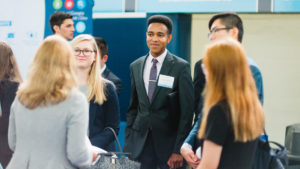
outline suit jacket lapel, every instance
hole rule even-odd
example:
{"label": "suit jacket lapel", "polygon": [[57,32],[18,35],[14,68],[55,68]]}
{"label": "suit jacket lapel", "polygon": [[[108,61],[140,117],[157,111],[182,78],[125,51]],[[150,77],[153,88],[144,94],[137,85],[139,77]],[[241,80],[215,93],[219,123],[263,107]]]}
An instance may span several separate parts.
{"label": "suit jacket lapel", "polygon": [[159,87],[157,86],[159,78],[160,73],[161,74],[166,75],[168,75],[172,68],[174,63],[173,58],[173,56],[168,52],[165,59],[164,60],[160,71],[158,75],[156,87],[153,94],[152,99],[153,101],[158,94],[161,88],[162,87]]}
{"label": "suit jacket lapel", "polygon": [[138,76],[138,80],[139,78],[138,82],[142,84],[138,85],[143,87],[141,88],[143,89],[138,89],[138,90],[142,91],[142,96],[143,94],[142,98],[144,98],[148,101],[145,102],[148,102],[150,104],[147,93],[145,86],[144,79],[144,69],[146,62],[147,59],[149,55],[150,54],[146,55],[144,59],[140,65],[140,66],[137,71],[139,71]]}

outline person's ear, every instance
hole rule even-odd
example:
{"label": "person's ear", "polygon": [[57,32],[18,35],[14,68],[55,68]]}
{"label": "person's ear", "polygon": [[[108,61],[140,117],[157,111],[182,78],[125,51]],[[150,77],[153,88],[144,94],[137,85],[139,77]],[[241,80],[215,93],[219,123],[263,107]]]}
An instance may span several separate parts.
{"label": "person's ear", "polygon": [[56,34],[57,33],[58,33],[60,29],[58,25],[54,25],[53,28]]}
{"label": "person's ear", "polygon": [[232,34],[234,38],[238,40],[238,37],[239,31],[237,27],[233,27],[235,28],[232,28]]}
{"label": "person's ear", "polygon": [[104,55],[102,59],[104,63],[106,63],[108,58],[108,55]]}
{"label": "person's ear", "polygon": [[168,42],[169,44],[172,38],[172,34],[169,34],[168,37]]}

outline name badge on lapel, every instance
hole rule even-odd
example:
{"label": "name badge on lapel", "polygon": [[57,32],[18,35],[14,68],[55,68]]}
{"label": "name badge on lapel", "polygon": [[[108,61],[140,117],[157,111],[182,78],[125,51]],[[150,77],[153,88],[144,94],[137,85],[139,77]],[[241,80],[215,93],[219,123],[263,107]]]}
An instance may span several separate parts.
{"label": "name badge on lapel", "polygon": [[157,85],[161,87],[171,88],[171,89],[173,88],[174,78],[175,77],[160,74],[159,76],[158,83]]}

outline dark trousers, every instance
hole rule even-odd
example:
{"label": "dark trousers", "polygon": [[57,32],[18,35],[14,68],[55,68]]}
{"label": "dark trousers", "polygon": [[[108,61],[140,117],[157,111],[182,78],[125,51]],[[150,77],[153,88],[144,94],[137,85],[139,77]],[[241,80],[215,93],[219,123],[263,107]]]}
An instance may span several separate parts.
{"label": "dark trousers", "polygon": [[[152,136],[152,134],[150,130],[149,133],[147,137],[146,142],[144,146],[143,150],[141,154],[138,158],[137,160],[141,163],[141,169],[170,169],[169,165],[168,167],[167,161],[163,161],[157,157],[157,152],[156,154],[154,146]],[[179,169],[184,169],[185,167],[185,165],[181,168]]]}

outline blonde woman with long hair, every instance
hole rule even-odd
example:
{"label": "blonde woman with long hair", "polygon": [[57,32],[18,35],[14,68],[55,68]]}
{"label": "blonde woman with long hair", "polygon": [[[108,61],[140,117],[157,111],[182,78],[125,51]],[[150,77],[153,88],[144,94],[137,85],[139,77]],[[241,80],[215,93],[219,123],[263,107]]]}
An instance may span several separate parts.
{"label": "blonde woman with long hair", "polygon": [[15,97],[17,89],[22,80],[18,67],[16,60],[16,59],[10,46],[4,42],[0,41],[0,162],[3,166],[5,169],[7,165],[12,156],[12,152],[9,148],[7,139],[8,131],[8,125],[11,105]]}
{"label": "blonde woman with long hair", "polygon": [[77,62],[77,66],[78,70],[77,75],[79,83],[79,88],[87,97],[86,101],[89,102],[89,137],[93,145],[108,151],[115,151],[114,144],[114,134],[106,127],[110,127],[114,129],[117,134],[119,130],[120,121],[119,108],[118,98],[113,83],[101,77],[100,68],[100,54],[97,45],[93,36],[85,34],[76,36],[71,43],[75,56]]}
{"label": "blonde woman with long hair", "polygon": [[37,51],[29,70],[27,79],[20,87],[17,93],[17,96],[12,105],[9,123],[8,139],[10,148],[14,153],[7,169],[23,169],[27,168],[34,169],[42,169],[67,168],[71,169],[80,168],[89,168],[93,158],[97,157],[91,150],[91,145],[88,141],[87,137],[88,121],[88,105],[85,101],[84,95],[79,92],[77,88],[77,82],[75,73],[76,67],[75,61],[72,50],[67,41],[58,35],[54,35],[45,39]]}
{"label": "blonde woman with long hair", "polygon": [[250,70],[244,51],[240,43],[232,39],[226,39],[214,43],[207,47],[202,67],[207,81],[204,92],[204,102],[203,117],[199,132],[199,138],[204,139],[203,148],[203,156],[197,169],[214,169],[218,168],[227,169],[251,169],[252,162],[258,138],[263,131],[264,125],[264,115],[261,103],[258,98],[255,83]]}

